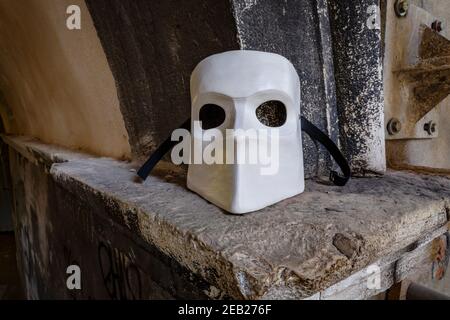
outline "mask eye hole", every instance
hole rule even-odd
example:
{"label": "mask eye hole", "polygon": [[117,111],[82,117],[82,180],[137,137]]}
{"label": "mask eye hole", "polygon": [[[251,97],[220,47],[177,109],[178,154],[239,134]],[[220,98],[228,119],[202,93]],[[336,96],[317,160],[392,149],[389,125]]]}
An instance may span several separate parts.
{"label": "mask eye hole", "polygon": [[219,126],[224,122],[226,117],[225,110],[221,107],[215,104],[207,104],[203,106],[202,106],[199,113],[199,119],[202,123],[202,130],[206,130],[218,127]]}
{"label": "mask eye hole", "polygon": [[283,125],[286,121],[287,117],[287,113],[285,105],[281,102],[276,100],[273,100],[262,103],[256,110],[256,116],[259,121],[266,126],[271,127],[279,127]]}

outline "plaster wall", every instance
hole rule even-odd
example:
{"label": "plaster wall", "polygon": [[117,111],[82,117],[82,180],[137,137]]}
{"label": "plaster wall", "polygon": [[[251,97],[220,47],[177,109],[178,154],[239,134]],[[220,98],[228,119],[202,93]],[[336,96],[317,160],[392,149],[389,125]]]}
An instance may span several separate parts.
{"label": "plaster wall", "polygon": [[[0,90],[2,94],[0,113],[4,121],[8,133],[34,136],[45,142],[88,151],[95,154],[127,159],[130,155],[128,136],[121,113],[114,81],[85,3],[81,0],[22,0],[20,1],[0,1],[0,8]],[[66,27],[67,7],[74,4],[81,8],[81,30],[70,30]]]}

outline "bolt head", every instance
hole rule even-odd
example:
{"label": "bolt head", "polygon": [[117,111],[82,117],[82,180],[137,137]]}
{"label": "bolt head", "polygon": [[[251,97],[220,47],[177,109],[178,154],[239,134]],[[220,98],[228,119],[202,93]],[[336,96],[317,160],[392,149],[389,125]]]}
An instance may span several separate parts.
{"label": "bolt head", "polygon": [[387,125],[387,130],[390,135],[394,135],[399,133],[400,132],[402,127],[401,123],[398,119],[394,118],[390,119]]}
{"label": "bolt head", "polygon": [[398,17],[404,17],[407,15],[409,8],[409,1],[407,0],[396,0],[394,6],[395,12]]}
{"label": "bolt head", "polygon": [[437,127],[436,123],[432,121],[430,121],[424,124],[424,131],[426,131],[429,135],[433,135],[436,131]]}
{"label": "bolt head", "polygon": [[437,20],[432,23],[431,28],[435,31],[439,33],[443,30],[442,26],[442,22],[438,20]]}

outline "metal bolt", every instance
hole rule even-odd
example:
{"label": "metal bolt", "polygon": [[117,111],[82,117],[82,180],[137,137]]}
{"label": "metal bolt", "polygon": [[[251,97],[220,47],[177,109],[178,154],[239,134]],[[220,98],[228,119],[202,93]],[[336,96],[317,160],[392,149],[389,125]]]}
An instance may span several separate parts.
{"label": "metal bolt", "polygon": [[424,129],[429,135],[433,135],[436,131],[436,126],[438,125],[432,121],[430,121],[424,124]]}
{"label": "metal bolt", "polygon": [[436,20],[432,23],[431,27],[433,30],[439,33],[443,30],[442,27],[442,22],[438,20]]}
{"label": "metal bolt", "polygon": [[408,0],[396,0],[394,6],[395,12],[398,17],[404,17],[407,15],[409,7],[409,3]]}
{"label": "metal bolt", "polygon": [[398,134],[401,130],[401,123],[397,118],[394,118],[390,119],[387,125],[387,130],[390,135],[393,135]]}

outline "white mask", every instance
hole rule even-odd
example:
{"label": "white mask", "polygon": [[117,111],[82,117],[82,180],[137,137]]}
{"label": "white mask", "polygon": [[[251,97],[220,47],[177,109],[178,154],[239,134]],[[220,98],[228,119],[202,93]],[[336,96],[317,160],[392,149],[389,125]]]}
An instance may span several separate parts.
{"label": "white mask", "polygon": [[[253,51],[230,51],[208,57],[197,65],[191,76],[192,122],[192,145],[201,145],[203,150],[210,141],[202,141],[202,135],[210,131],[210,127],[218,125],[214,130],[220,130],[225,141],[226,129],[260,130],[256,133],[267,133],[267,141],[256,141],[269,147],[270,152],[278,147],[278,155],[273,151],[270,166],[258,156],[256,161],[237,161],[242,154],[248,151],[249,144],[237,142],[237,137],[227,140],[234,144],[234,164],[189,164],[187,187],[209,201],[229,212],[239,214],[255,211],[282,200],[304,192],[304,177],[300,114],[300,84],[298,75],[292,64],[285,58],[276,54]],[[194,130],[195,121],[203,120],[204,129],[206,120],[201,117],[202,113],[210,116],[218,115],[206,125],[207,130]],[[223,140],[224,155],[226,144]]]}
{"label": "white mask", "polygon": [[[330,179],[334,184],[344,186],[350,177],[349,165],[336,146],[329,138],[311,123],[300,115],[300,81],[294,66],[285,58],[276,54],[253,51],[229,51],[206,58],[197,65],[191,76],[191,93],[192,107],[191,120],[186,121],[180,129],[189,134],[187,128],[191,127],[188,152],[189,166],[187,180],[187,187],[217,206],[231,213],[241,214],[258,210],[282,200],[302,193],[305,187],[301,130],[325,146],[342,169],[344,177],[331,170]],[[155,165],[176,143],[168,138],[155,152],[137,173],[139,177],[145,180]],[[213,161],[205,159],[205,155],[214,154]],[[254,151],[248,149],[251,144],[257,147]],[[248,135],[242,141],[242,133],[252,133]],[[241,130],[241,133],[232,132],[228,130]]]}

